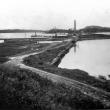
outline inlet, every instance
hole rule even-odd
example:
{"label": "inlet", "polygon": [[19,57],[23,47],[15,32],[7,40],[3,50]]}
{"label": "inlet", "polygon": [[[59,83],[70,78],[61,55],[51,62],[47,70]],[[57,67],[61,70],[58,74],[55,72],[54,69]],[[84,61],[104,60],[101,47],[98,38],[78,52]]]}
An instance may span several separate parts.
{"label": "inlet", "polygon": [[102,40],[89,40],[81,41],[77,42],[76,52],[75,50],[74,52],[74,47],[72,48],[68,54],[64,57],[59,65],[59,67],[63,68],[74,69],[78,69],[83,70],[89,73],[89,74],[98,77],[96,76],[102,75],[108,77],[109,74],[110,76],[110,39],[106,39]]}

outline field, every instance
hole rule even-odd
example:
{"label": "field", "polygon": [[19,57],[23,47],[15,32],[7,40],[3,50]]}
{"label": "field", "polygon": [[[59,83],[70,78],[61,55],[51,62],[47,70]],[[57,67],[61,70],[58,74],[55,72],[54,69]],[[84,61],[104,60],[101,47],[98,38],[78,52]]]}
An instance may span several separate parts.
{"label": "field", "polygon": [[97,100],[91,98],[83,94],[78,90],[74,88],[69,87],[63,84],[58,84],[54,83],[49,80],[45,78],[43,78],[30,71],[24,70],[25,69],[20,69],[18,68],[13,71],[6,70],[4,67],[4,69],[0,69],[0,109],[11,110],[34,110],[74,110],[72,109],[79,110],[87,109],[89,110],[89,108],[94,109],[98,108],[96,109],[104,108],[103,104]]}
{"label": "field", "polygon": [[42,44],[44,43],[40,44],[37,44],[37,40],[32,39],[34,40],[26,39],[16,39],[12,40],[6,40],[6,42],[5,43],[1,43],[0,46],[0,63],[2,63],[8,60],[8,57],[21,54],[25,54],[33,51],[37,51],[43,47],[47,46],[49,44]]}

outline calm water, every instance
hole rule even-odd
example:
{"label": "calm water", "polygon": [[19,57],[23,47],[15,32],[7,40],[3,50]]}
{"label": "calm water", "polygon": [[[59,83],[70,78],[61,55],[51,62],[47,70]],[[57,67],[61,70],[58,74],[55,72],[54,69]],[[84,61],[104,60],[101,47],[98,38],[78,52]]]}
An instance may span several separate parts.
{"label": "calm water", "polygon": [[33,33],[0,33],[0,39],[5,38],[27,38],[32,37],[30,36],[35,34]]}
{"label": "calm water", "polygon": [[81,41],[77,43],[77,48],[76,52],[74,52],[74,48],[73,47],[70,51],[64,58],[59,66],[59,67],[63,68],[74,69],[80,69],[86,71],[91,75],[95,76],[102,75],[106,76],[110,75],[110,40],[106,39],[108,40],[95,40]]}
{"label": "calm water", "polygon": [[97,33],[95,34],[101,34],[110,35],[110,32],[99,32]]}
{"label": "calm water", "polygon": [[[31,33],[0,33],[0,39],[5,38],[30,38],[32,36],[30,35],[35,35],[35,33],[33,32],[29,32]],[[37,32],[36,34],[39,36],[43,36],[41,37],[46,36],[55,36],[55,34],[47,34],[43,32]],[[58,36],[65,35],[66,37],[66,34],[57,34]]]}
{"label": "calm water", "polygon": [[4,40],[0,40],[0,43],[4,43]]}

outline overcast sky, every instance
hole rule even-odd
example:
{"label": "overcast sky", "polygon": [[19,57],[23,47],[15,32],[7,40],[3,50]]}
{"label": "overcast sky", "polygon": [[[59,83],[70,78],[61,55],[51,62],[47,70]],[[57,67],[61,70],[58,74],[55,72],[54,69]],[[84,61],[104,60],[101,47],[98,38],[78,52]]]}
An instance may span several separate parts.
{"label": "overcast sky", "polygon": [[48,29],[56,27],[57,28],[72,28],[74,25],[74,19],[78,20],[77,21],[77,28],[81,28],[86,26],[89,25],[95,25],[106,26],[110,27],[110,0],[0,0],[0,29],[7,29],[11,28],[11,29],[15,28],[36,29]]}

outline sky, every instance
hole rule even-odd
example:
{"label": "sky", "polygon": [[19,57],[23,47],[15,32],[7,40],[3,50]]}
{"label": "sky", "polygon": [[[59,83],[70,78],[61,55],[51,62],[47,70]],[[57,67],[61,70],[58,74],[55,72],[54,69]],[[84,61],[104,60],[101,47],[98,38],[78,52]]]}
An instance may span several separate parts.
{"label": "sky", "polygon": [[74,24],[74,19],[76,19],[77,23],[77,29],[82,28],[89,25],[96,25],[110,27],[110,0],[0,0],[0,29],[41,29],[46,30],[44,29],[59,28],[67,29],[69,28],[73,28]]}

